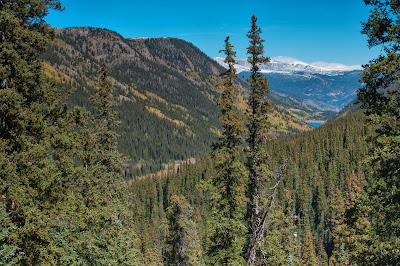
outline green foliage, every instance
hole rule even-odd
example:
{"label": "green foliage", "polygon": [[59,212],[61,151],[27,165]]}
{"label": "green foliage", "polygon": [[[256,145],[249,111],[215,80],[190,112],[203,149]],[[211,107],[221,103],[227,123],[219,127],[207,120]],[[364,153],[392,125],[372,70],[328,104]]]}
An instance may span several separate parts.
{"label": "green foliage", "polygon": [[[97,122],[91,121],[90,114],[77,107],[71,111],[63,103],[63,90],[56,87],[52,81],[45,80],[40,55],[47,47],[47,43],[55,36],[44,18],[50,9],[61,10],[59,1],[28,1],[2,1],[1,6],[0,28],[3,37],[0,55],[1,68],[0,113],[0,168],[1,194],[1,261],[8,264],[17,263],[30,265],[49,264],[66,264],[70,265],[104,263],[137,265],[139,255],[135,247],[135,237],[132,227],[133,221],[127,212],[123,201],[125,184],[119,181],[122,179],[120,156],[116,150],[114,124],[116,114],[112,107],[112,99],[103,91],[93,97],[94,103],[101,107],[94,110]],[[99,83],[102,88],[109,89],[105,83]],[[87,127],[88,123],[94,123],[97,127]],[[121,252],[125,247],[127,252]]]}
{"label": "green foliage", "polygon": [[[278,190],[275,209],[271,212],[270,218],[266,224],[266,231],[263,248],[270,255],[265,257],[267,261],[285,261],[281,254],[285,254],[286,265],[299,265],[301,257],[301,246],[306,226],[314,239],[314,255],[322,258],[324,253],[331,258],[334,244],[336,249],[336,241],[352,241],[354,235],[362,237],[363,226],[359,231],[351,231],[340,239],[338,237],[336,217],[336,200],[344,202],[355,201],[356,194],[349,191],[357,191],[366,182],[365,173],[362,162],[368,152],[368,147],[365,137],[370,134],[369,129],[364,127],[365,117],[361,111],[316,128],[312,131],[294,136],[282,138],[267,143],[266,149],[270,155],[269,168],[273,169],[283,164],[286,158],[291,158],[284,173],[285,178]],[[171,203],[170,199],[171,195],[184,195],[199,217],[195,220],[203,251],[207,250],[211,244],[211,226],[213,203],[213,191],[208,184],[218,175],[216,167],[217,161],[213,158],[196,159],[196,165],[181,165],[176,173],[171,173],[156,177],[147,177],[133,181],[129,188],[132,201],[132,214],[135,218],[135,230],[138,234],[140,247],[143,254],[147,252],[154,254],[154,250],[159,250],[160,243],[159,238],[161,221],[165,218],[165,211]],[[212,262],[207,252],[203,252],[203,258],[205,262]],[[341,213],[344,215],[346,206]],[[275,250],[274,246],[281,247]]]}
{"label": "green foliage", "polygon": [[400,7],[398,1],[387,1],[379,0],[373,1],[365,0],[365,3],[373,8],[367,21],[363,23],[362,33],[368,36],[368,47],[382,46],[384,54],[366,64],[360,80],[366,86],[359,90],[358,96],[362,102],[368,116],[369,125],[375,130],[374,135],[368,140],[374,145],[369,154],[368,166],[371,172],[371,183],[366,190],[367,194],[359,199],[348,212],[347,223],[355,230],[359,229],[359,224],[364,220],[365,237],[361,238],[356,244],[364,247],[351,257],[359,263],[383,264],[396,264],[400,259],[398,248],[400,244],[400,181],[399,177],[400,159],[400,121],[399,117],[400,101],[400,92],[398,82],[399,78],[400,54],[400,49],[398,37],[399,31],[399,24],[398,17],[400,13]]}
{"label": "green foliage", "polygon": [[[291,158],[285,173],[285,178],[283,188],[291,192],[294,203],[294,215],[299,216],[301,223],[298,230],[300,236],[306,231],[312,232],[315,239],[323,238],[323,245],[327,255],[331,256],[333,242],[331,233],[336,224],[333,220],[333,211],[331,207],[337,198],[336,190],[340,190],[343,201],[349,200],[352,183],[365,184],[365,171],[362,163],[368,151],[368,145],[364,138],[370,134],[368,129],[364,127],[365,119],[361,111],[316,128],[312,131],[296,136],[281,139],[268,143],[267,147],[271,160],[271,167],[281,164],[287,158]],[[283,206],[290,206],[290,197],[285,197],[285,193],[281,189],[278,198]],[[319,254],[323,253],[318,244],[317,249]]]}
{"label": "green foliage", "polygon": [[265,225],[267,232],[261,243],[262,255],[257,265],[299,265],[300,254],[299,253],[300,249],[299,245],[300,245],[297,235],[296,225],[294,223],[294,218],[292,213],[285,213],[276,203],[272,209],[272,213]]}
{"label": "green foliage", "polygon": [[188,204],[183,196],[179,196],[173,195],[170,200],[170,205],[167,210],[167,226],[165,251],[166,263],[168,265],[200,265],[202,255],[200,242],[194,220],[193,208]]}
{"label": "green foliage", "polygon": [[[194,218],[193,220],[196,224],[201,245],[201,250],[206,250],[208,246],[208,226],[211,210],[210,194],[202,189],[198,189],[199,184],[203,181],[209,182],[211,176],[215,176],[214,161],[209,158],[201,159],[197,157],[196,164],[189,164],[185,163],[179,166],[176,173],[170,172],[159,176],[151,175],[141,178],[132,181],[128,191],[133,203],[129,206],[133,217],[135,217],[135,229],[139,238],[138,245],[144,257],[141,264],[148,263],[154,263],[154,261],[163,260],[161,256],[161,246],[165,251],[165,245],[160,240],[160,235],[165,234],[165,223],[166,213],[168,208],[171,204],[171,197],[174,195],[183,195],[188,203],[193,207]],[[146,254],[152,255],[153,262],[148,262]],[[207,255],[204,251],[203,256],[204,261],[208,261]],[[164,225],[161,229],[162,223]]]}
{"label": "green foliage", "polygon": [[[358,180],[353,176],[348,179],[348,190],[343,192],[336,190],[334,200],[333,198],[330,208],[332,209],[330,222],[334,224],[332,236],[335,247],[329,262],[336,265],[354,265],[368,263],[369,259],[365,257],[361,260],[357,261],[358,256],[368,250],[375,247],[371,247],[373,237],[368,216],[368,211],[366,208],[355,210],[355,206],[359,206],[360,199],[361,201],[365,192],[361,189],[364,184],[363,180]],[[350,220],[352,225],[350,227],[349,225]]]}
{"label": "green foliage", "polygon": [[5,212],[2,207],[2,213],[11,219],[7,225],[11,230],[8,239],[12,245],[18,247],[20,262],[27,264],[54,263],[59,255],[59,251],[53,248],[54,242],[59,220],[70,214],[68,208],[63,208],[68,202],[70,180],[75,170],[72,151],[74,147],[68,127],[72,124],[71,117],[64,107],[60,105],[61,95],[52,83],[44,83],[41,61],[39,56],[46,49],[48,41],[52,39],[53,33],[44,19],[50,9],[61,10],[60,1],[3,1],[1,5],[0,22],[0,29],[3,38],[0,44],[1,79],[0,100],[0,163],[1,167],[0,177],[3,189]]}
{"label": "green foliage", "polygon": [[23,254],[19,251],[17,246],[12,243],[10,236],[17,228],[11,221],[6,211],[6,207],[3,201],[0,201],[0,265],[15,265],[19,264],[19,262]]}
{"label": "green foliage", "polygon": [[[70,106],[81,106],[91,111],[88,99],[94,90],[94,80],[101,67],[101,62],[105,62],[109,65],[114,88],[113,93],[119,104],[116,108],[118,118],[124,125],[116,129],[119,135],[118,146],[122,153],[130,159],[127,166],[126,177],[131,178],[163,169],[163,164],[177,160],[181,160],[209,153],[211,144],[216,141],[220,130],[218,119],[218,111],[214,100],[219,95],[212,86],[211,79],[224,69],[193,45],[182,40],[170,38],[154,38],[142,40],[134,39],[125,39],[116,33],[103,29],[87,28],[56,29],[58,39],[49,46],[49,50],[44,56],[45,61],[53,67],[58,86],[75,91],[68,100]],[[149,111],[158,109],[158,113]]]}
{"label": "green foliage", "polygon": [[249,186],[248,191],[249,199],[248,216],[250,220],[250,232],[252,235],[254,228],[254,223],[257,219],[256,213],[259,213],[262,203],[259,203],[259,197],[262,193],[261,189],[262,183],[266,181],[265,179],[268,174],[268,170],[264,168],[267,156],[263,147],[268,137],[268,132],[271,127],[270,121],[268,119],[268,111],[270,107],[270,102],[265,98],[265,94],[269,91],[268,78],[261,75],[259,65],[267,62],[270,60],[263,56],[264,51],[263,42],[260,37],[261,30],[256,24],[257,18],[253,15],[251,29],[247,35],[250,41],[250,45],[246,51],[250,56],[247,61],[251,64],[251,75],[247,80],[251,85],[251,92],[248,101],[249,109],[247,115],[247,127],[249,132],[246,141],[249,147],[247,167],[249,171]]}
{"label": "green foliage", "polygon": [[100,75],[98,85],[95,89],[95,93],[89,98],[93,106],[93,119],[92,123],[94,131],[94,135],[93,135],[95,147],[91,147],[95,155],[91,164],[104,167],[100,173],[104,175],[112,175],[108,178],[113,179],[113,176],[122,173],[123,160],[117,149],[117,143],[116,141],[118,136],[116,130],[119,121],[116,121],[117,115],[115,108],[117,104],[112,93],[112,89],[109,78],[110,70],[104,63],[100,70]]}
{"label": "green foliage", "polygon": [[81,144],[82,149],[80,153],[84,168],[81,178],[82,183],[78,185],[82,198],[84,210],[81,214],[83,231],[78,235],[78,242],[82,243],[79,247],[79,254],[90,264],[97,263],[104,264],[108,263],[130,265],[139,263],[138,252],[136,248],[136,238],[132,226],[133,220],[127,209],[126,185],[123,179],[122,168],[124,164],[122,156],[118,151],[116,142],[117,136],[115,131],[117,114],[115,110],[116,102],[112,94],[112,89],[109,79],[109,70],[104,63],[99,74],[99,80],[95,93],[90,99],[93,105],[93,114],[92,119],[88,121],[90,126],[84,127],[82,131]]}
{"label": "green foliage", "polygon": [[237,77],[234,65],[236,63],[234,58],[236,53],[232,51],[233,46],[229,43],[229,36],[225,41],[225,50],[221,51],[225,53],[226,57],[225,62],[229,67],[227,71],[221,74],[224,79],[223,85],[218,85],[223,87],[219,103],[222,113],[220,120],[222,124],[222,135],[217,143],[214,147],[213,157],[216,161],[216,167],[217,175],[210,180],[213,187],[213,205],[210,222],[210,232],[209,237],[211,242],[208,249],[212,264],[223,265],[241,265],[244,263],[243,252],[245,241],[246,227],[244,223],[244,209],[246,202],[245,192],[246,176],[246,170],[241,160],[240,152],[242,143],[241,139],[241,135],[244,130],[244,115],[235,109],[234,101],[239,92],[232,84],[234,78]]}
{"label": "green foliage", "polygon": [[302,248],[301,261],[301,265],[302,265],[312,266],[319,265],[317,257],[316,257],[314,240],[312,234],[308,231],[306,231],[303,238]]}
{"label": "green foliage", "polygon": [[[208,89],[208,77],[219,69],[189,44],[175,39],[151,39],[138,43],[111,32],[86,28],[89,38],[72,33],[74,29],[60,31],[63,42],[51,44],[49,57],[57,63],[63,56],[71,63],[69,73],[76,67],[81,70],[77,76],[53,72],[59,88],[51,80],[45,80],[40,55],[54,35],[44,20],[49,9],[61,10],[60,2],[51,0],[1,1],[0,28],[3,38],[0,49],[0,264],[63,264],[162,265],[162,254],[167,258],[166,264],[198,265],[205,261],[215,264],[240,265],[244,263],[245,232],[244,217],[246,206],[251,239],[269,200],[270,186],[274,186],[269,169],[277,168],[288,158],[292,158],[284,174],[285,178],[278,190],[276,203],[266,221],[257,254],[257,264],[325,264],[329,258],[333,264],[393,264],[399,262],[399,178],[399,89],[397,85],[399,64],[397,33],[398,4],[392,1],[364,1],[376,6],[363,30],[369,37],[369,46],[384,44],[386,54],[366,65],[362,80],[366,85],[359,95],[376,130],[367,179],[361,162],[369,148],[363,137],[369,134],[368,129],[362,127],[364,117],[358,113],[297,136],[268,142],[270,102],[264,96],[269,91],[267,79],[259,74],[259,64],[269,61],[263,55],[263,42],[254,16],[249,34],[250,44],[248,51],[252,72],[247,81],[252,85],[247,116],[247,170],[241,162],[244,156],[241,152],[244,119],[233,103],[239,92],[234,86],[234,53],[228,39],[224,50],[229,68],[226,72],[220,101],[222,133],[212,158],[198,159],[196,165],[181,165],[174,174],[139,178],[128,187],[123,180],[147,162],[150,170],[159,169],[161,163],[172,159],[182,159],[207,150],[219,129],[213,104],[217,89]],[[142,46],[154,52],[158,62],[145,57],[127,63],[125,55]],[[118,144],[133,160],[128,166],[117,148],[117,118],[127,122]],[[63,103],[63,91],[78,88],[67,104],[86,106],[91,112],[76,107],[71,111]],[[101,42],[102,48],[92,40],[103,33],[119,44]],[[167,220],[166,243],[161,243],[159,226],[166,216]],[[96,51],[106,51],[105,62],[113,62],[112,71],[96,62],[102,56]],[[74,56],[65,51],[78,51],[79,45],[87,48]],[[372,186],[364,193],[361,188],[365,183],[371,180]],[[95,84],[90,79],[100,69],[99,81]],[[111,73],[117,81],[112,84],[109,77]],[[247,175],[249,180],[246,200],[246,184]],[[200,63],[208,64],[209,68],[202,68]],[[152,157],[160,161],[148,163]],[[160,45],[167,53],[157,50]],[[157,145],[147,148],[156,140]]]}
{"label": "green foliage", "polygon": [[[261,30],[256,24],[257,18],[253,15],[251,19],[252,25],[247,37],[249,38],[250,46],[246,49],[249,56],[248,61],[251,66],[251,74],[246,80],[250,85],[250,94],[248,100],[249,109],[247,110],[246,125],[248,129],[248,135],[246,142],[248,146],[247,161],[246,167],[249,173],[249,177],[247,189],[247,193],[249,200],[247,210],[248,228],[250,239],[256,238],[256,232],[260,226],[260,222],[264,213],[269,196],[267,196],[263,190],[264,185],[270,182],[269,178],[270,174],[266,164],[267,154],[264,148],[264,145],[269,137],[268,134],[271,128],[271,123],[268,118],[271,104],[264,95],[269,92],[268,78],[260,74],[260,65],[269,62],[269,58],[264,57],[264,49],[263,42],[265,41],[260,38]],[[248,256],[254,263],[255,259],[255,254],[251,254],[254,250],[254,246],[249,246]]]}
{"label": "green foliage", "polygon": [[[120,103],[116,108],[118,112],[118,119],[124,125],[116,129],[119,136],[118,146],[122,153],[130,159],[125,176],[130,178],[162,170],[165,163],[209,154],[212,143],[216,142],[221,132],[221,126],[218,120],[219,111],[216,102],[220,93],[213,85],[213,81],[224,69],[194,46],[182,40],[171,38],[127,39],[112,31],[88,27],[89,28],[76,28],[56,29],[56,40],[49,44],[48,52],[43,56],[46,63],[46,73],[48,77],[54,78],[58,87],[73,92],[67,101],[69,106],[79,106],[91,111],[88,99],[94,90],[94,82],[101,67],[101,62],[106,62],[110,67],[114,90],[113,94]],[[295,118],[292,112],[281,107],[273,107],[274,114],[283,125],[277,134],[287,134],[308,130],[309,126]],[[240,91],[248,92],[248,85],[237,79],[233,82]]]}

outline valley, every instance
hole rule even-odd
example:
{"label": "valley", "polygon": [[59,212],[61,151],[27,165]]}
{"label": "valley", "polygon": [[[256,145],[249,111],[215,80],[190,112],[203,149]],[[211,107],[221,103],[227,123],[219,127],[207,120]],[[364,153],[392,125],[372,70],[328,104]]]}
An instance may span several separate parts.
{"label": "valley", "polygon": [[[163,164],[196,156],[206,156],[210,151],[211,144],[217,140],[221,129],[218,119],[220,112],[216,104],[221,90],[214,85],[223,68],[193,45],[182,40],[170,38],[152,38],[126,39],[117,33],[109,30],[93,28],[68,28],[66,29],[56,29],[56,40],[50,44],[47,52],[43,56],[46,66],[46,75],[56,81],[58,87],[73,91],[68,100],[69,105],[88,107],[88,98],[95,85],[97,72],[102,62],[107,63],[110,67],[115,93],[120,102],[118,110],[122,126],[117,129],[120,136],[118,143],[122,151],[130,160],[126,173],[127,178],[159,171],[163,169]],[[324,116],[324,111],[316,112],[296,99],[276,94],[270,99],[274,104],[271,111],[271,121],[276,124],[275,135],[285,135],[312,129],[302,120]],[[237,79],[236,84],[245,96],[248,92],[248,84]],[[239,108],[245,108],[245,99],[238,99],[241,103]],[[302,108],[295,110],[291,107]]]}
{"label": "valley", "polygon": [[[47,65],[46,70],[48,77],[53,78],[61,86],[75,91],[68,100],[71,105],[88,106],[86,99],[95,84],[96,70],[102,62],[106,62],[110,67],[116,94],[120,98],[119,117],[123,124],[119,129],[120,139],[120,147],[130,161],[126,174],[128,178],[138,175],[159,171],[164,163],[209,153],[211,145],[219,135],[220,129],[218,121],[219,111],[215,104],[220,90],[213,85],[217,76],[223,72],[223,68],[191,44],[178,39],[160,38],[125,39],[118,33],[102,29],[88,28],[56,29],[57,39],[50,45],[48,51],[43,57]],[[274,72],[269,71],[268,76],[272,91],[268,96],[273,103],[272,120],[277,125],[276,130],[277,134],[287,134],[312,129],[306,123],[315,120],[326,121],[335,115],[340,106],[353,98],[357,85],[357,71],[348,73],[340,72],[316,73],[312,72],[308,78],[301,74],[297,68],[288,68],[289,63],[281,63],[279,67],[275,64]],[[244,94],[248,93],[248,85],[238,80],[237,85]],[[341,93],[333,94],[332,89],[343,88],[345,84],[351,84]],[[244,66],[238,76],[243,80],[247,75]],[[326,86],[326,91],[321,91],[322,86]]]}

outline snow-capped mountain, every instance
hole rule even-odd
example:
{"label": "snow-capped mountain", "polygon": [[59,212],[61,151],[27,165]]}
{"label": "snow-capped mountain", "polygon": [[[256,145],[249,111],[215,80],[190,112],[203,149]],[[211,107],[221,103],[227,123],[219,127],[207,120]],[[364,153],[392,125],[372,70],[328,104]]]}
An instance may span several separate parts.
{"label": "snow-capped mountain", "polygon": [[[306,63],[293,58],[280,56],[271,58],[270,62],[261,66],[261,73],[267,75],[273,93],[280,93],[295,98],[303,103],[313,107],[319,110],[326,110],[339,111],[356,97],[356,90],[361,87],[359,81],[359,74],[362,70],[362,66],[350,66],[341,64],[321,62],[310,63]],[[238,59],[236,68],[240,78],[244,80],[250,75],[250,65],[246,59]],[[222,66],[227,67],[223,58],[213,58]]]}
{"label": "snow-capped mountain", "polygon": [[[308,74],[320,74],[332,76],[341,75],[345,72],[351,71],[362,70],[362,66],[356,65],[351,66],[340,64],[334,63],[318,62],[310,63],[306,63],[290,57],[279,56],[271,58],[270,62],[265,64],[261,66],[261,73],[286,73],[288,74],[298,72],[304,72]],[[238,73],[250,70],[250,65],[247,61],[247,59],[236,59],[237,63],[236,68]],[[224,58],[218,57],[214,58],[221,66],[227,67],[227,63],[224,63]]]}

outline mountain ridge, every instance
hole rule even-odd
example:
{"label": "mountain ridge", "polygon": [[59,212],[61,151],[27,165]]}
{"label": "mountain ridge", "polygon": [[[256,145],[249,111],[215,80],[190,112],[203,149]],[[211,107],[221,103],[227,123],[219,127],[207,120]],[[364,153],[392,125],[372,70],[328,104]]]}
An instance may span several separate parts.
{"label": "mountain ridge", "polygon": [[[119,146],[130,161],[127,171],[128,178],[160,170],[163,164],[171,161],[180,160],[206,154],[210,151],[211,144],[217,140],[221,130],[218,118],[220,111],[216,104],[221,90],[215,87],[214,82],[223,71],[225,70],[191,43],[175,38],[154,38],[126,39],[117,33],[109,30],[89,27],[75,28],[56,29],[56,40],[49,45],[48,52],[43,56],[47,76],[55,80],[59,87],[75,91],[68,100],[71,106],[77,105],[89,108],[88,99],[96,83],[98,70],[104,61],[110,68],[115,97],[120,100],[119,117],[123,125],[117,130],[120,135]],[[275,105],[271,111],[271,119],[278,124],[278,135],[307,130],[311,127],[299,120],[295,112]],[[248,91],[248,86],[242,81],[238,80],[234,82],[242,92]],[[241,109],[246,101],[240,98]]]}
{"label": "mountain ridge", "polygon": [[[332,76],[341,75],[345,72],[354,71],[361,71],[363,66],[355,65],[347,65],[335,63],[320,62],[308,63],[303,62],[295,58],[282,56],[278,56],[270,58],[270,62],[260,65],[261,73],[288,73],[303,72],[311,74],[321,74],[328,75]],[[245,71],[250,71],[250,65],[247,61],[247,59],[236,59],[237,64],[235,65],[237,69],[237,73]],[[221,65],[225,67],[228,66],[224,62],[224,58],[218,57],[212,58]]]}
{"label": "mountain ridge", "polygon": [[[311,64],[305,63],[293,58],[285,57],[276,57],[271,59],[271,63],[267,63],[260,66],[262,75],[266,75],[268,77],[272,93],[297,99],[304,105],[317,111],[329,111],[338,112],[353,100],[356,96],[356,90],[361,87],[359,81],[359,73],[361,73],[361,66],[348,66],[340,64],[324,63],[319,62]],[[236,66],[238,70],[239,76],[242,80],[246,80],[250,73],[249,66],[247,59],[238,59]],[[226,65],[221,58],[214,59],[222,66]]]}

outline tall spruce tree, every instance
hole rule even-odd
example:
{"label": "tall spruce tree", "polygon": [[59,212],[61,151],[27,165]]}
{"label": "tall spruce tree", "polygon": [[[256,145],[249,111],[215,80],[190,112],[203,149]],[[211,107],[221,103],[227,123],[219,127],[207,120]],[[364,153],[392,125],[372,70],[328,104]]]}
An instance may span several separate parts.
{"label": "tall spruce tree", "polygon": [[93,106],[93,116],[94,120],[93,123],[96,134],[95,155],[96,153],[94,160],[97,165],[101,165],[106,169],[108,174],[115,175],[118,179],[122,171],[123,163],[123,159],[117,149],[116,141],[118,136],[116,132],[116,128],[120,123],[116,120],[117,114],[115,109],[117,105],[116,99],[113,95],[113,91],[110,79],[110,70],[104,62],[100,70],[98,84],[96,87],[95,92],[90,99]]}
{"label": "tall spruce tree", "polygon": [[211,225],[210,238],[211,242],[208,251],[212,263],[218,265],[242,265],[245,261],[243,257],[243,252],[245,243],[246,227],[244,221],[244,212],[246,204],[245,188],[247,176],[245,167],[240,158],[240,152],[242,145],[241,135],[245,129],[244,124],[244,115],[235,108],[235,99],[239,93],[238,89],[233,84],[233,79],[237,76],[235,66],[236,62],[234,58],[237,54],[232,50],[233,46],[229,43],[229,36],[225,41],[225,49],[220,51],[227,55],[224,61],[228,66],[228,70],[220,75],[224,78],[223,84],[217,85],[222,87],[221,98],[218,104],[220,106],[222,113],[220,120],[222,124],[222,135],[214,148],[213,156],[217,162],[216,165],[217,175],[213,177],[211,181],[214,188],[214,200],[210,224]]}
{"label": "tall spruce tree", "polygon": [[43,75],[40,55],[47,49],[47,42],[55,36],[44,19],[50,9],[61,10],[60,2],[55,0],[46,0],[40,1],[28,0],[22,1],[6,0],[0,2],[0,144],[0,176],[2,200],[1,209],[2,217],[6,217],[2,226],[6,226],[7,237],[6,242],[9,247],[16,247],[16,256],[20,258],[19,263],[26,264],[56,264],[65,251],[59,248],[55,240],[62,222],[73,214],[69,207],[71,197],[70,182],[75,171],[73,156],[75,145],[71,138],[70,127],[71,123],[69,114],[64,106],[60,105],[61,94],[51,82],[46,82]]}
{"label": "tall spruce tree", "polygon": [[273,213],[265,224],[267,233],[264,238],[260,241],[262,250],[263,250],[262,255],[257,262],[257,265],[299,265],[299,254],[297,254],[299,249],[299,244],[294,234],[296,228],[293,222],[293,217],[285,214],[279,205],[275,204],[272,209],[272,214]]}
{"label": "tall spruce tree", "polygon": [[269,91],[268,79],[260,73],[260,65],[269,62],[269,58],[264,57],[264,48],[263,44],[264,40],[261,39],[260,35],[262,31],[256,24],[257,18],[253,15],[251,19],[251,28],[247,36],[250,42],[250,46],[246,49],[249,56],[248,61],[251,66],[251,75],[246,79],[250,84],[251,91],[248,102],[249,108],[247,115],[248,138],[246,140],[248,146],[247,159],[247,167],[249,174],[248,195],[249,201],[247,213],[249,236],[251,240],[248,249],[248,264],[254,264],[256,258],[255,249],[256,244],[254,240],[259,235],[263,235],[264,230],[262,222],[268,199],[268,192],[263,189],[264,185],[270,183],[267,179],[271,174],[266,164],[267,154],[263,146],[266,142],[268,138],[268,133],[271,128],[271,124],[268,118],[268,112],[270,108],[270,102],[266,99],[266,95]]}
{"label": "tall spruce tree", "polygon": [[[4,234],[0,240],[2,262],[32,265],[51,264],[134,264],[137,260],[133,231],[130,227],[133,223],[125,212],[121,211],[124,207],[120,200],[123,194],[113,192],[123,190],[124,184],[117,181],[121,174],[118,170],[119,164],[114,146],[115,133],[100,129],[104,122],[95,123],[97,128],[93,126],[99,133],[87,134],[91,139],[91,148],[87,146],[85,155],[92,159],[84,161],[82,156],[84,132],[91,132],[88,128],[82,127],[87,114],[77,107],[72,113],[62,103],[62,91],[57,89],[51,81],[45,80],[40,55],[47,49],[47,42],[53,39],[54,34],[44,19],[49,9],[62,10],[59,1],[47,0],[37,1],[25,0],[23,1],[1,1],[0,20],[0,89],[0,200],[1,227]],[[103,118],[109,117],[108,122],[115,118],[106,111]],[[81,168],[79,157],[87,164]],[[105,108],[113,109],[103,101]]]}
{"label": "tall spruce tree", "polygon": [[111,70],[103,63],[99,73],[99,79],[93,95],[90,99],[92,106],[92,115],[87,123],[87,127],[83,128],[81,136],[81,149],[80,154],[84,167],[80,182],[80,191],[84,205],[83,219],[84,229],[79,236],[79,241],[83,243],[80,250],[80,256],[85,259],[85,263],[94,264],[130,265],[139,263],[138,252],[136,248],[136,238],[133,228],[133,220],[127,209],[128,201],[126,183],[123,179],[123,171],[124,159],[117,149],[117,135],[115,131],[118,124],[116,120],[117,114],[115,110],[117,103],[113,94],[113,90],[109,75]]}
{"label": "tall spruce tree", "polygon": [[200,242],[197,232],[196,225],[194,221],[194,216],[193,209],[183,196],[172,195],[170,201],[170,205],[167,210],[167,228],[164,254],[166,259],[165,263],[168,265],[177,265],[181,266],[192,265],[194,266],[201,265],[201,258],[202,254]]}
{"label": "tall spruce tree", "polygon": [[[369,164],[372,170],[372,184],[366,189],[368,196],[355,205],[352,211],[368,212],[371,219],[370,243],[363,243],[368,249],[358,256],[360,262],[367,262],[382,265],[394,265],[400,261],[400,255],[398,247],[400,246],[400,127],[400,91],[399,87],[400,51],[400,41],[398,37],[400,33],[400,1],[376,0],[364,0],[365,4],[371,6],[372,10],[367,21],[362,24],[362,33],[368,37],[368,47],[382,46],[384,53],[364,66],[360,81],[365,84],[364,88],[360,89],[358,95],[362,102],[368,116],[369,123],[375,130],[375,135],[370,140],[374,145],[369,157]],[[352,217],[357,217],[357,214],[352,213]]]}

